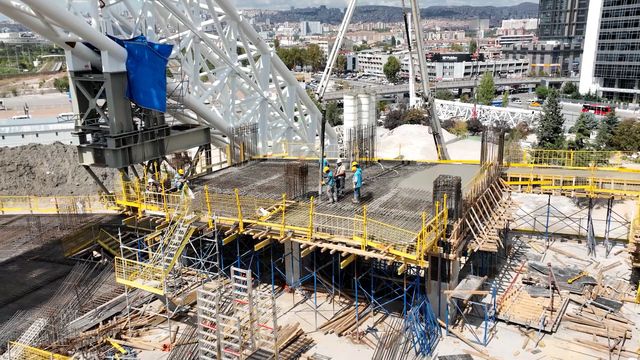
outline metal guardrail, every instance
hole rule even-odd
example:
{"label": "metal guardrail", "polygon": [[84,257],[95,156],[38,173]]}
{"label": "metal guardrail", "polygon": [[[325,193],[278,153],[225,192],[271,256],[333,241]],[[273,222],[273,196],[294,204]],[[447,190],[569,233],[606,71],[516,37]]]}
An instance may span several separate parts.
{"label": "metal guardrail", "polygon": [[561,195],[578,196],[593,196],[609,197],[613,196],[630,197],[634,198],[640,196],[640,179],[626,179],[602,178],[595,175],[587,177],[583,177],[572,175],[557,175],[526,173],[507,173],[504,175],[508,185],[513,189],[525,193],[549,193]]}
{"label": "metal guardrail", "polygon": [[161,296],[164,295],[164,282],[166,275],[162,267],[152,264],[120,257],[115,257],[115,272],[116,282],[128,286],[138,288]]}
{"label": "metal guardrail", "polygon": [[640,161],[640,154],[632,152],[612,151],[559,150],[530,149],[506,149],[504,159],[505,165],[511,167],[542,167],[585,168],[618,169],[623,167]]}

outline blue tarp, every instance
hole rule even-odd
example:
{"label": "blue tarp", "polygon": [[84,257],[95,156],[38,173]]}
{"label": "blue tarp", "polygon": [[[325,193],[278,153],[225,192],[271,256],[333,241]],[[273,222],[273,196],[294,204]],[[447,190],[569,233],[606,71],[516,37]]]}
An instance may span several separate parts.
{"label": "blue tarp", "polygon": [[126,64],[128,83],[126,95],[129,99],[136,104],[141,107],[162,112],[166,112],[166,68],[169,57],[172,51],[173,45],[161,44],[150,42],[143,36],[138,36],[131,39],[124,40],[109,36],[109,37],[127,50],[127,59]]}

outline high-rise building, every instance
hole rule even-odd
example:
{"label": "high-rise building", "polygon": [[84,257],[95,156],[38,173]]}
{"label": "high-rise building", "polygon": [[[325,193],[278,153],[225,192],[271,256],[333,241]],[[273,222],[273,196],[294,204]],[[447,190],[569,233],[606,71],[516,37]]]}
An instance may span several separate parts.
{"label": "high-rise building", "polygon": [[539,13],[538,36],[540,40],[554,40],[564,42],[581,42],[584,37],[589,5],[589,0],[540,0],[539,5]]}
{"label": "high-rise building", "polygon": [[591,0],[584,45],[584,52],[581,70],[580,87],[580,93],[594,92],[607,99],[638,103],[640,98],[640,2],[636,0]]}
{"label": "high-rise building", "polygon": [[322,24],[320,21],[301,21],[300,24],[300,36],[320,35],[323,33],[323,29]]}

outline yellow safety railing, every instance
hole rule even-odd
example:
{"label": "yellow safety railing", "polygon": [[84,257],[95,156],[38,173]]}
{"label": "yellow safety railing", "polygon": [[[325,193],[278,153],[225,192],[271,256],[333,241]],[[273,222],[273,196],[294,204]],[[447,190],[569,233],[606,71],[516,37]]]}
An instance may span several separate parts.
{"label": "yellow safety railing", "polygon": [[[312,144],[303,142],[292,142],[284,141],[282,142],[274,143],[271,151],[267,154],[254,156],[255,159],[273,158],[284,159],[318,160],[320,153],[320,146],[316,144]],[[325,146],[325,158],[330,159],[337,159],[341,154],[340,149],[338,144],[329,144]]]}
{"label": "yellow safety railing", "polygon": [[[332,239],[363,250],[370,249],[377,249],[415,264],[426,265],[424,255],[433,249],[438,239],[445,237],[447,208],[436,209],[434,217],[427,222],[426,215],[423,220],[417,213],[416,220],[417,230],[404,229],[370,217],[365,206],[360,214],[348,216],[318,212],[313,199],[308,203],[288,201],[283,194],[282,200],[268,199],[242,195],[236,190],[231,194],[215,193],[205,186],[201,195],[194,202],[194,210],[205,216],[205,220],[212,228],[213,222],[235,228],[237,234],[254,225],[269,228],[280,233],[281,238],[290,231],[298,238],[314,241],[321,239]],[[164,211],[182,201],[183,196],[171,194],[147,194],[138,191],[135,184],[125,184],[121,193],[116,196],[119,204],[147,210]],[[143,266],[146,271],[142,273],[150,276],[155,280],[162,280],[158,270],[147,264],[142,265],[134,262],[121,263],[120,267],[124,272],[126,264],[133,266],[132,275],[138,276],[138,267]],[[130,281],[123,272],[120,282]],[[479,177],[476,181],[480,187],[485,177]],[[233,234],[228,236],[229,242],[234,240]],[[487,168],[485,174],[494,170]]]}
{"label": "yellow safety railing", "polygon": [[85,195],[83,196],[44,196],[40,197],[32,196],[0,196],[0,214],[6,215],[9,214],[80,214],[103,213],[115,213],[121,210],[116,204],[114,196],[104,195]]}
{"label": "yellow safety railing", "polygon": [[116,257],[115,260],[115,268],[116,282],[127,286],[139,288],[158,295],[164,295],[164,281],[166,275],[162,266],[152,264],[124,258]]}
{"label": "yellow safety railing", "polygon": [[8,359],[15,360],[70,360],[73,358],[71,357],[57,354],[30,346],[21,343],[15,342],[10,342],[7,353]]}
{"label": "yellow safety railing", "polygon": [[567,175],[556,175],[525,173],[510,173],[504,174],[507,184],[514,190],[526,193],[543,193],[566,194],[573,196],[601,196],[608,197],[612,196],[635,197],[640,196],[640,179],[605,178],[596,176],[582,177]]}
{"label": "yellow safety railing", "polygon": [[[567,150],[526,149],[516,148],[507,148],[505,151],[504,161],[506,165],[514,167],[552,167],[575,168],[598,168],[605,169],[609,168],[618,169],[634,163],[634,157],[638,154],[632,152],[610,151]],[[628,169],[630,172],[634,169]]]}

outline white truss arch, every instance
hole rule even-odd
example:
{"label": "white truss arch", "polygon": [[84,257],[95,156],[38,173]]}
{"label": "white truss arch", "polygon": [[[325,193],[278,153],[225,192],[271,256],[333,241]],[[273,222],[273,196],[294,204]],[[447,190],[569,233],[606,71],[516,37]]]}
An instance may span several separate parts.
{"label": "white truss arch", "polygon": [[[270,144],[285,141],[315,143],[320,129],[321,112],[273,50],[233,6],[231,0],[104,0],[104,7],[98,9],[98,1],[89,1],[89,17],[82,16],[88,2],[79,0],[66,0],[66,6],[50,0],[0,0],[0,11],[64,48],[70,55],[68,59],[77,58],[95,65],[101,65],[104,71],[123,71],[126,54],[104,34],[127,38],[143,34],[151,41],[175,45],[169,64],[168,87],[168,112],[180,121],[205,125],[213,129],[215,143],[220,144],[227,141],[231,128],[249,124],[258,124],[258,150],[266,153]],[[80,43],[68,43],[86,41],[101,50],[102,56],[98,57]],[[337,141],[335,131],[327,126],[327,139],[331,144]]]}
{"label": "white truss arch", "polygon": [[[515,127],[518,123],[523,122],[531,126],[535,125],[541,113],[539,110],[531,110],[506,107],[508,108],[480,105],[476,105],[477,118],[486,126],[494,126],[498,125],[511,127]],[[435,100],[438,118],[442,121],[457,117],[466,119],[470,119],[472,115],[474,104],[442,100]]]}

